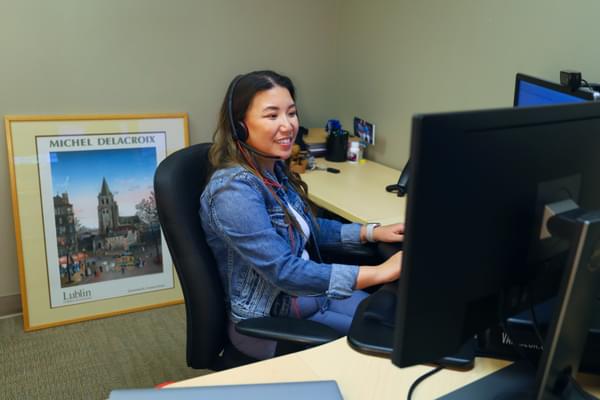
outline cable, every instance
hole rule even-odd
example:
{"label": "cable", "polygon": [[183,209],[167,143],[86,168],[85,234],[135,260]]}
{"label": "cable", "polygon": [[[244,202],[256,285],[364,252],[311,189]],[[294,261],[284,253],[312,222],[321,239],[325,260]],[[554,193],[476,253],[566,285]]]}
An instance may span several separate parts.
{"label": "cable", "polygon": [[[592,93],[596,93],[596,89],[591,85],[585,79],[581,79],[581,81],[584,85],[586,87],[592,91]],[[596,85],[598,84],[593,84]]]}
{"label": "cable", "polygon": [[419,384],[429,377],[442,370],[444,368],[441,366],[439,366],[429,371],[418,378],[413,382],[409,389],[407,396],[407,400],[411,400],[414,391]]}
{"label": "cable", "polygon": [[582,81],[585,85],[587,87],[593,90],[593,89],[589,83],[584,79],[581,79],[581,83]]}

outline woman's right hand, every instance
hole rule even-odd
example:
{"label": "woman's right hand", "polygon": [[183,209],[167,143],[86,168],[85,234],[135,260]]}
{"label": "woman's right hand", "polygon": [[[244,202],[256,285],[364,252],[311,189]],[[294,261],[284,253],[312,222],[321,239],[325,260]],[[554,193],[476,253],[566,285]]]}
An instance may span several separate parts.
{"label": "woman's right hand", "polygon": [[391,282],[399,278],[402,267],[402,251],[399,251],[386,260],[385,262],[377,266],[360,266],[355,289],[363,289],[375,285]]}
{"label": "woman's right hand", "polygon": [[385,262],[378,266],[381,283],[387,283],[399,279],[402,267],[402,258],[403,252],[399,251],[386,260]]}

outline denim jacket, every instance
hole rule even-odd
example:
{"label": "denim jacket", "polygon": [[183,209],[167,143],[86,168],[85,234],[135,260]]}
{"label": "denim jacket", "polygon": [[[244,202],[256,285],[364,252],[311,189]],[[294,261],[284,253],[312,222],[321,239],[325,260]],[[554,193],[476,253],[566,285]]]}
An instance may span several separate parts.
{"label": "denim jacket", "polygon": [[314,240],[315,247],[323,243],[359,242],[360,224],[343,224],[337,221],[317,218],[318,227],[315,226],[302,199],[289,183],[280,161],[275,164],[275,177],[267,175],[271,179],[275,179],[281,184],[282,188],[273,188],[284,204],[289,204],[306,220],[311,232],[310,238],[306,238],[292,226],[291,233],[284,219],[284,213],[269,190],[261,180],[240,165],[215,171],[200,198],[200,218],[209,245],[215,257],[226,295],[226,303],[233,323],[248,318],[272,315],[287,315],[291,296],[325,295],[331,298],[344,298],[350,296],[355,285],[359,266],[320,263],[300,258],[308,240]]}

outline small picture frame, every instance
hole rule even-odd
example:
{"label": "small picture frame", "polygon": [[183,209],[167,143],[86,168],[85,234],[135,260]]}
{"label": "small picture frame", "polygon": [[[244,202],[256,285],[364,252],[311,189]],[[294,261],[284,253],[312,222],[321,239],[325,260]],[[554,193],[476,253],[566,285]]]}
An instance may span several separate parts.
{"label": "small picture frame", "polygon": [[354,135],[360,138],[361,142],[365,145],[375,145],[375,125],[363,119],[354,116],[353,126],[354,130]]}
{"label": "small picture frame", "polygon": [[182,294],[166,244],[161,232],[154,199],[153,178],[156,167],[168,154],[189,145],[188,118],[186,113],[167,114],[32,116],[6,116],[5,123],[24,325],[27,331],[168,305],[182,303]]}

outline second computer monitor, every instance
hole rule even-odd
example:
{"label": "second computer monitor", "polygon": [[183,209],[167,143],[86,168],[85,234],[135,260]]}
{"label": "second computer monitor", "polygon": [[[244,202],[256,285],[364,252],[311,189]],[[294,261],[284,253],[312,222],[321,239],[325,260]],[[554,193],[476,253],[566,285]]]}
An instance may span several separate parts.
{"label": "second computer monitor", "polygon": [[514,98],[514,106],[519,107],[574,103],[579,103],[594,100],[594,97],[592,93],[580,89],[573,91],[566,87],[559,84],[537,78],[519,73],[516,76]]}

